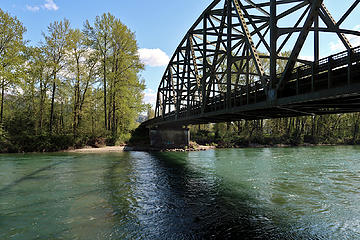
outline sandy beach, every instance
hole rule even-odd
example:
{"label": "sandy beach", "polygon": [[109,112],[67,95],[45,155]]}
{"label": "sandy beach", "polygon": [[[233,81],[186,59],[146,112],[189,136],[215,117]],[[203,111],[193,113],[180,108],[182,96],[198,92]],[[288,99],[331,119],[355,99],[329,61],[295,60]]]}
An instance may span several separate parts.
{"label": "sandy beach", "polygon": [[125,147],[123,146],[108,146],[106,147],[96,148],[86,147],[86,148],[70,150],[66,150],[65,152],[76,153],[101,153],[118,152],[123,152]]}

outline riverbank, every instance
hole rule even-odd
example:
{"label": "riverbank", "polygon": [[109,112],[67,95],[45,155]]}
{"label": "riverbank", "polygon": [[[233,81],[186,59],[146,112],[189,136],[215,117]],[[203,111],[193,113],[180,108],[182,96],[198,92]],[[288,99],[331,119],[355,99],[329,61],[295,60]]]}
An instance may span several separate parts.
{"label": "riverbank", "polygon": [[344,144],[315,144],[303,143],[305,144],[293,145],[282,144],[268,145],[256,144],[242,145],[230,147],[214,146],[208,146],[192,144],[191,147],[170,149],[156,148],[148,146],[106,146],[95,148],[88,146],[78,149],[72,149],[60,151],[60,152],[75,153],[103,153],[126,152],[132,151],[149,152],[189,152],[202,151],[206,151],[214,149],[234,149],[257,148],[281,148],[304,147],[308,147],[331,146],[351,146]]}
{"label": "riverbank", "polygon": [[257,148],[280,148],[303,147],[307,147],[330,146],[349,146],[347,145],[323,144],[309,144],[305,144],[293,145],[280,144],[272,145],[250,144],[247,146],[222,147],[220,146],[205,146],[199,145],[183,148],[167,149],[157,148],[146,146],[107,146],[95,148],[88,146],[83,148],[77,149],[73,149],[61,151],[61,152],[74,153],[103,153],[126,152],[132,151],[149,152],[189,152],[202,151],[206,151],[214,149],[234,149]]}
{"label": "riverbank", "polygon": [[214,148],[219,149],[232,149],[251,148],[286,148],[305,147],[312,147],[331,146],[351,146],[354,144],[317,144],[305,143],[293,145],[289,144],[273,144],[269,145],[259,144],[253,144],[251,143],[247,145],[236,145],[231,147],[227,147],[217,146]]}
{"label": "riverbank", "polygon": [[149,147],[151,146],[105,146],[103,147],[95,148],[88,146],[83,148],[77,149],[73,149],[61,151],[61,152],[76,153],[102,153],[121,152],[134,151],[153,152],[151,151],[160,152],[181,152],[200,151],[204,151],[217,148],[214,146],[205,146],[195,145],[197,146],[192,146],[184,148],[168,149]]}
{"label": "riverbank", "polygon": [[96,147],[86,146],[82,148],[76,149],[71,149],[58,151],[58,152],[71,153],[105,153],[128,152],[132,151],[149,152],[187,152],[206,151],[214,149],[237,149],[260,148],[285,148],[308,147],[331,146],[354,146],[350,144],[313,144],[303,143],[305,144],[294,145],[280,144],[270,145],[254,144],[234,146],[230,147],[218,146],[192,145],[190,147],[170,149],[155,148],[148,146],[126,146],[128,145],[120,146],[108,146]]}

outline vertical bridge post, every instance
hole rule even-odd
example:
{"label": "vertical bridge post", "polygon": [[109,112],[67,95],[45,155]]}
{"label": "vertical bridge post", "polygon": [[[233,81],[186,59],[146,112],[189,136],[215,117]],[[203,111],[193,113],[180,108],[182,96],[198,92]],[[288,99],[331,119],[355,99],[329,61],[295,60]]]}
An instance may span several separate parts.
{"label": "vertical bridge post", "polygon": [[275,101],[276,97],[276,92],[277,70],[277,41],[278,37],[277,28],[277,11],[276,0],[270,0],[270,83],[268,97],[270,101],[271,102]]}

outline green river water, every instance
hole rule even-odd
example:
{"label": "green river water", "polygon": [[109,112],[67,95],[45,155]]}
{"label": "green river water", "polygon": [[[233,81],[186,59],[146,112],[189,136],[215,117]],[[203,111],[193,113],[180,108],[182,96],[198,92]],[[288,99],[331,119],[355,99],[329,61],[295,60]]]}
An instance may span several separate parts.
{"label": "green river water", "polygon": [[210,150],[205,152],[175,153],[154,153],[132,152],[101,154],[70,154],[66,153],[46,154],[0,155],[0,240],[57,239],[230,239],[360,239],[360,147],[328,147]]}

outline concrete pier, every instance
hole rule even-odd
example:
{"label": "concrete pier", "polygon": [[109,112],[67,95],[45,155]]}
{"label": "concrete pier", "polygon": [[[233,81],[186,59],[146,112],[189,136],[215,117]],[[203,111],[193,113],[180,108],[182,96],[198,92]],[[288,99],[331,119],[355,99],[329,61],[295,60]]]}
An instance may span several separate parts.
{"label": "concrete pier", "polygon": [[189,146],[190,140],[190,132],[188,128],[180,127],[164,127],[163,126],[159,127],[150,129],[149,133],[150,135],[150,143],[151,147],[162,148],[182,148],[186,146]]}

